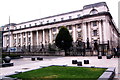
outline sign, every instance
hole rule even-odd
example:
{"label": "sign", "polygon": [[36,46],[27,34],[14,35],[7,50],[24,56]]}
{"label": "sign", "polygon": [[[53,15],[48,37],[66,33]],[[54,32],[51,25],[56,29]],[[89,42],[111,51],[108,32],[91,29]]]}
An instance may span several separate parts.
{"label": "sign", "polygon": [[12,52],[15,52],[16,50],[16,48],[10,48],[11,53]]}

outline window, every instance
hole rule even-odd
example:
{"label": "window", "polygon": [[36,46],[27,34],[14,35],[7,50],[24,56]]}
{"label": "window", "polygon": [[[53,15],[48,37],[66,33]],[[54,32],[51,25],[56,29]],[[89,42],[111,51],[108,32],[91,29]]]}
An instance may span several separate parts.
{"label": "window", "polygon": [[9,30],[9,27],[7,27],[6,30]]}
{"label": "window", "polygon": [[78,32],[78,36],[80,39],[81,35],[81,32]]}
{"label": "window", "polygon": [[19,38],[20,37],[20,33],[18,33]]}
{"label": "window", "polygon": [[53,34],[53,39],[54,41],[57,35],[55,34]]}
{"label": "window", "polygon": [[97,21],[94,21],[93,24],[93,26],[97,26]]}
{"label": "window", "polygon": [[14,37],[16,37],[16,34],[14,34]]}
{"label": "window", "polygon": [[21,25],[19,28],[21,29]]}
{"label": "window", "polygon": [[94,44],[96,42],[97,44],[97,40],[94,40]]}
{"label": "window", "polygon": [[56,31],[56,27],[55,26],[52,30],[54,33]]}
{"label": "window", "polygon": [[54,22],[56,22],[56,19],[54,19]]}
{"label": "window", "polygon": [[49,20],[46,22],[49,23]]}
{"label": "window", "polygon": [[38,23],[35,23],[35,27],[37,24]]}
{"label": "window", "polygon": [[72,32],[70,34],[72,37]]}
{"label": "window", "polygon": [[7,45],[9,42],[9,38],[7,41]]}
{"label": "window", "polygon": [[43,23],[44,22],[40,22],[41,26]]}
{"label": "window", "polygon": [[25,37],[23,42],[26,42],[26,38]]}
{"label": "window", "polygon": [[31,24],[29,24],[29,27],[31,27]]}
{"label": "window", "polygon": [[28,32],[28,35],[30,35],[30,32]]}
{"label": "window", "polygon": [[69,16],[69,19],[73,18],[71,17],[73,16]]}
{"label": "window", "polygon": [[23,36],[25,36],[25,32],[23,32]]}
{"label": "window", "polygon": [[62,22],[64,18],[61,18],[61,20]]}
{"label": "window", "polygon": [[28,42],[31,42],[31,37],[29,37],[28,40]]}
{"label": "window", "polygon": [[21,41],[21,39],[19,37],[18,43],[22,42]]}
{"label": "window", "polygon": [[72,30],[72,25],[69,25],[68,28],[70,30]]}
{"label": "window", "polygon": [[80,18],[80,14],[78,14],[77,17]]}
{"label": "window", "polygon": [[81,29],[81,24],[77,24],[77,28],[80,29]]}
{"label": "window", "polygon": [[90,11],[90,15],[97,14],[99,12],[95,9],[93,9]]}
{"label": "window", "polygon": [[23,49],[25,49],[25,45],[23,45]]}
{"label": "window", "polygon": [[24,28],[26,28],[26,25],[24,25]]}
{"label": "window", "polygon": [[93,30],[93,35],[96,36],[97,36],[97,30]]}
{"label": "window", "polygon": [[16,39],[14,39],[14,43],[16,43]]}
{"label": "window", "polygon": [[60,27],[59,25],[58,30],[60,30],[61,26]]}

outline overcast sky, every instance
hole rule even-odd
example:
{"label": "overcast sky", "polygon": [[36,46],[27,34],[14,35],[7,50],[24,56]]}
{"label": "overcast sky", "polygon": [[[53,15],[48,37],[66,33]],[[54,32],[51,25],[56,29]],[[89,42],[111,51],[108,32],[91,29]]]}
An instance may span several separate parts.
{"label": "overcast sky", "polygon": [[117,27],[118,25],[118,1],[120,0],[0,0],[0,26],[2,26],[9,23],[9,17],[10,15],[11,23],[19,23],[32,20],[37,19],[44,17],[50,16],[63,13],[72,11],[79,10],[83,9],[83,6],[86,5],[95,3],[100,2],[104,2],[102,1],[106,2],[109,8],[110,12],[113,17],[114,20],[116,24]]}

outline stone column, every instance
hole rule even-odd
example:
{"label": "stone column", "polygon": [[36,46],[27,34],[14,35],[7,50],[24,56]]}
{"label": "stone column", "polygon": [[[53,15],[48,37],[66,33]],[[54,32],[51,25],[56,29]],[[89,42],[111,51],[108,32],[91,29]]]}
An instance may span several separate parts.
{"label": "stone column", "polygon": [[28,46],[28,36],[27,32],[25,32],[26,42],[26,46]]}
{"label": "stone column", "polygon": [[6,47],[6,41],[7,41],[5,37],[5,35],[3,35],[3,47]]}
{"label": "stone column", "polygon": [[107,42],[108,38],[109,40],[108,29],[108,24],[106,19],[104,20],[103,21],[103,32],[104,42]]}
{"label": "stone column", "polygon": [[[3,39],[4,46],[5,47],[7,47],[7,36],[4,36],[4,40]],[[5,40],[5,43],[4,41]]]}
{"label": "stone column", "polygon": [[99,31],[100,43],[102,43],[103,39],[102,37],[103,33],[102,35],[102,30],[101,19],[98,23],[99,27]]}
{"label": "stone column", "polygon": [[[86,22],[86,30],[87,38],[89,38],[89,34],[88,27],[88,22]],[[86,38],[86,40],[87,40],[87,39]]]}
{"label": "stone column", "polygon": [[18,47],[18,34],[16,34],[16,47]]}
{"label": "stone column", "polygon": [[[93,41],[91,39],[91,22],[89,22],[88,25],[88,34],[89,42]],[[86,38],[86,40],[87,40],[87,39]]]}
{"label": "stone column", "polygon": [[58,35],[59,30],[57,26],[56,29]]}
{"label": "stone column", "polygon": [[[5,36],[5,47],[7,47],[7,36]],[[4,41],[3,42],[4,44]]]}
{"label": "stone column", "polygon": [[76,40],[76,34],[77,36],[76,31],[76,25],[74,25],[73,28],[73,42],[77,41]]}
{"label": "stone column", "polygon": [[3,38],[3,47],[4,47],[8,46],[6,45],[7,43],[7,39],[5,35]]}
{"label": "stone column", "polygon": [[20,33],[21,37],[21,48],[23,45],[23,37],[22,33]]}
{"label": "stone column", "polygon": [[86,26],[86,22],[82,23],[83,28],[82,26],[83,34],[83,42],[86,42],[87,36]]}
{"label": "stone column", "polygon": [[50,28],[49,31],[49,41],[50,39],[49,43],[52,43],[52,32]]}
{"label": "stone column", "polygon": [[43,28],[43,37],[42,35],[43,39],[43,44],[45,44],[45,32]]}
{"label": "stone column", "polygon": [[31,46],[35,45],[33,43],[33,32],[31,30]]}
{"label": "stone column", "polygon": [[13,35],[10,31],[10,37],[9,35],[10,40],[9,38],[10,42],[11,43],[9,43],[11,48],[12,46],[13,48]]}
{"label": "stone column", "polygon": [[36,37],[37,45],[36,46],[40,45],[39,44],[39,42],[38,38],[39,40],[38,35],[38,29],[36,32]]}

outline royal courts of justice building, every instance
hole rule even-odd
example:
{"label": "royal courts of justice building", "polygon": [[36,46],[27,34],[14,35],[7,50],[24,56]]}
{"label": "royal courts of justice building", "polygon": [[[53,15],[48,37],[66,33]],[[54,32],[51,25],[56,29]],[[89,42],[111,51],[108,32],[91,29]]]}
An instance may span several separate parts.
{"label": "royal courts of justice building", "polygon": [[114,21],[111,14],[110,15],[109,9],[106,3],[107,2],[98,2],[100,3],[96,3],[83,6],[83,9],[69,12],[51,16],[33,20],[19,23],[18,24],[12,23],[8,24],[3,27],[3,46],[4,48],[11,47],[11,48],[14,47],[37,46],[43,44],[49,44],[49,43],[53,44],[55,41],[56,36],[58,33],[61,26],[66,26],[69,31],[73,39],[73,42],[75,42],[78,40],[79,40],[86,43],[87,39],[89,39],[90,44],[91,42],[91,47],[94,42],[98,42],[100,44],[106,44],[109,40],[109,47],[112,48],[117,47],[119,42],[119,33]]}

